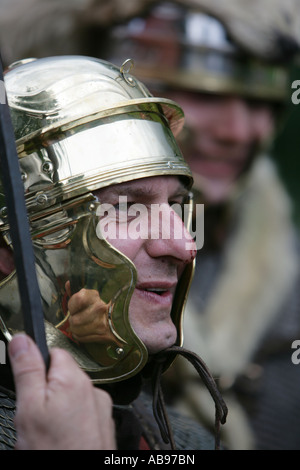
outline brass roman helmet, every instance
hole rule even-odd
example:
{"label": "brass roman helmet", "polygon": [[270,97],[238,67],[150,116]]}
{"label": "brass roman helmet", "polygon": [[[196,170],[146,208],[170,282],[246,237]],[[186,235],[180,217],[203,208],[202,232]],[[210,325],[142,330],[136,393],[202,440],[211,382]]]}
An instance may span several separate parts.
{"label": "brass roman helmet", "polygon": [[[138,65],[135,70],[135,74],[148,85],[151,91],[162,92],[171,88],[208,93],[232,93],[255,99],[261,99],[279,103],[286,99],[288,91],[288,71],[286,66],[278,61],[271,61],[263,60],[238,45],[237,41],[233,41],[226,25],[217,19],[216,12],[216,1],[211,6],[209,1],[198,2],[206,4],[202,8],[194,2],[173,2],[164,1],[153,7],[148,14],[134,19],[113,29],[107,50],[109,59],[119,64],[120,58],[129,52]],[[220,11],[226,10],[226,3],[219,1],[219,7]],[[243,30],[243,23],[238,29]],[[266,31],[266,42],[269,35]],[[248,33],[248,40],[251,41],[251,37]]]}
{"label": "brass roman helmet", "polygon": [[[137,374],[145,365],[148,359],[146,347],[136,335],[129,322],[128,309],[136,281],[136,269],[131,261],[102,238],[97,237],[97,210],[101,204],[93,194],[95,190],[122,182],[158,175],[177,175],[185,179],[189,188],[192,183],[191,173],[173,137],[183,126],[183,111],[172,101],[153,97],[142,83],[130,74],[132,63],[129,59],[119,68],[103,60],[80,56],[62,56],[39,59],[29,59],[13,64],[5,74],[5,83],[14,129],[35,255],[38,280],[42,298],[48,347],[59,346],[70,351],[78,363],[96,383],[120,381]],[[84,288],[98,290],[103,301],[109,305],[107,316],[109,331],[102,342],[84,344],[74,340],[69,331],[66,284],[70,280],[72,293]],[[0,326],[8,341],[16,333],[24,329],[16,275],[14,270],[0,282]],[[177,288],[172,316],[178,332],[177,345],[182,343],[182,313],[193,270],[192,264],[187,267]],[[0,187],[0,227],[2,238],[9,246],[10,238],[3,191]]]}

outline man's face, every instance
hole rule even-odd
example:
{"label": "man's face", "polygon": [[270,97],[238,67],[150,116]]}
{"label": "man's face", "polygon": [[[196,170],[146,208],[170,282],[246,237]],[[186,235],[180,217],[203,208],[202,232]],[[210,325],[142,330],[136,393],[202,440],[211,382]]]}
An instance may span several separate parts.
{"label": "man's face", "polygon": [[186,143],[182,147],[183,153],[193,172],[196,188],[200,187],[204,197],[204,202],[212,204],[221,202],[227,199],[231,191],[233,184],[243,172],[253,157],[253,153],[265,142],[270,138],[274,129],[274,121],[271,106],[263,102],[251,101],[235,96],[208,95],[199,93],[178,91],[168,93],[168,97],[178,102],[185,112],[187,127],[190,133]]}
{"label": "man's face", "polygon": [[[172,203],[183,204],[187,195],[187,191],[177,177],[167,176],[163,177],[153,177],[142,179],[105,188],[95,192],[101,203],[111,204],[116,209],[114,215],[105,219],[106,239],[133,262],[137,270],[137,283],[129,306],[129,316],[131,324],[136,333],[145,344],[150,354],[157,352],[174,344],[177,336],[177,332],[170,315],[175,291],[178,281],[187,263],[192,261],[196,253],[196,246],[191,237],[184,227],[182,220],[171,207]],[[151,212],[158,204],[160,208],[160,221],[151,219]],[[138,207],[133,204],[140,204],[143,211],[135,215],[130,213],[130,208]],[[164,236],[163,232],[167,225],[170,226],[170,235]],[[126,197],[127,207],[120,203],[120,196]],[[139,228],[133,225],[139,218]],[[117,225],[117,237],[116,232],[115,225]],[[140,236],[135,235],[140,231]],[[132,227],[138,229],[133,231]]]}

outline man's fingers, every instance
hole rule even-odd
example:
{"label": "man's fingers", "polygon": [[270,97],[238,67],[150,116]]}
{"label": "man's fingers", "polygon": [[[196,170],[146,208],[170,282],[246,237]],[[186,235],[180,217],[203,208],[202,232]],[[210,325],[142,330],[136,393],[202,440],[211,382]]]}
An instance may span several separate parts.
{"label": "man's fingers", "polygon": [[[113,403],[111,398],[109,394],[104,391],[100,389],[95,389],[95,396],[96,407],[99,411],[98,415],[99,423],[99,428],[102,432],[103,444],[103,449],[110,450],[116,450],[115,438],[116,440],[115,428],[115,424],[113,418]],[[107,423],[106,424],[106,428],[103,427],[103,422]]]}
{"label": "man's fingers", "polygon": [[89,289],[82,288],[82,289],[71,296],[68,303],[68,307],[71,315],[77,314],[77,313],[92,307],[99,302],[101,305],[105,303],[101,299],[97,290]]}
{"label": "man's fingers", "polygon": [[72,293],[71,295],[71,290],[70,281],[67,281],[65,284],[65,286],[66,292],[69,297],[71,297]]}
{"label": "man's fingers", "polygon": [[14,336],[9,346],[9,353],[16,384],[17,400],[17,409],[15,417],[15,423],[18,435],[17,449],[45,450],[56,449],[83,449],[115,449],[115,428],[112,413],[112,401],[106,392],[95,389],[86,373],[81,370],[71,355],[66,351],[55,348],[51,348],[51,364],[46,376],[44,361],[37,347],[29,337],[23,334]]}
{"label": "man's fingers", "polygon": [[32,396],[33,389],[35,393],[36,398],[39,392],[44,393],[46,382],[46,375],[45,364],[41,354],[38,348],[32,339],[28,336],[24,334],[18,334],[13,337],[8,348],[10,360],[13,371],[18,401],[30,399]]}
{"label": "man's fingers", "polygon": [[78,365],[72,356],[66,351],[62,349],[56,348],[51,348],[51,366],[49,369],[47,378],[48,386],[48,394],[51,390],[51,392],[58,393],[62,391],[65,395],[67,389],[72,392],[74,381],[74,374],[83,381],[90,382],[87,376],[78,366]]}

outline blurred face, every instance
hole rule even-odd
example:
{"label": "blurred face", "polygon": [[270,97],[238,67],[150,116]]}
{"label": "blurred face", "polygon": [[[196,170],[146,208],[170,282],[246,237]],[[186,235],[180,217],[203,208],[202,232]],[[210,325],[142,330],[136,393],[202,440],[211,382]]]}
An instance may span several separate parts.
{"label": "blurred face", "polygon": [[195,181],[195,186],[201,188],[206,203],[214,204],[226,200],[232,188],[233,184],[249,164],[258,148],[271,137],[274,127],[274,123],[271,106],[263,102],[248,101],[237,96],[205,95],[200,93],[183,92],[179,91],[168,93],[168,97],[178,102],[185,112],[186,122],[190,135],[182,147],[183,153],[193,172]]}
{"label": "blurred face", "polygon": [[[177,332],[170,315],[176,286],[186,265],[192,261],[196,253],[196,247],[191,237],[184,227],[182,220],[172,209],[171,204],[183,204],[187,195],[187,191],[177,177],[168,177],[153,177],[142,179],[105,188],[95,192],[100,201],[114,206],[115,210],[112,216],[105,219],[105,235],[107,240],[133,262],[137,270],[137,283],[129,306],[129,316],[131,324],[136,333],[145,344],[150,354],[157,352],[174,344],[177,336]],[[151,210],[156,206],[160,206],[159,227],[157,218],[151,219]],[[163,235],[163,229],[170,224],[170,235]],[[120,204],[120,196],[126,196],[127,205]],[[133,210],[137,203],[142,210],[138,213]],[[138,221],[139,229],[133,231],[134,224]]]}

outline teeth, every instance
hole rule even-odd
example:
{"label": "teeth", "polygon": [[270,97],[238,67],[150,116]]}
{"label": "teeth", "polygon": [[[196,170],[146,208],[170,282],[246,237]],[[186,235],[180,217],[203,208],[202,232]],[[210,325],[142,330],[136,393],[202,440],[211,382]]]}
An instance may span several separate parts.
{"label": "teeth", "polygon": [[147,288],[149,289],[144,289],[151,292],[154,292],[161,293],[166,291],[166,289],[154,288]]}

